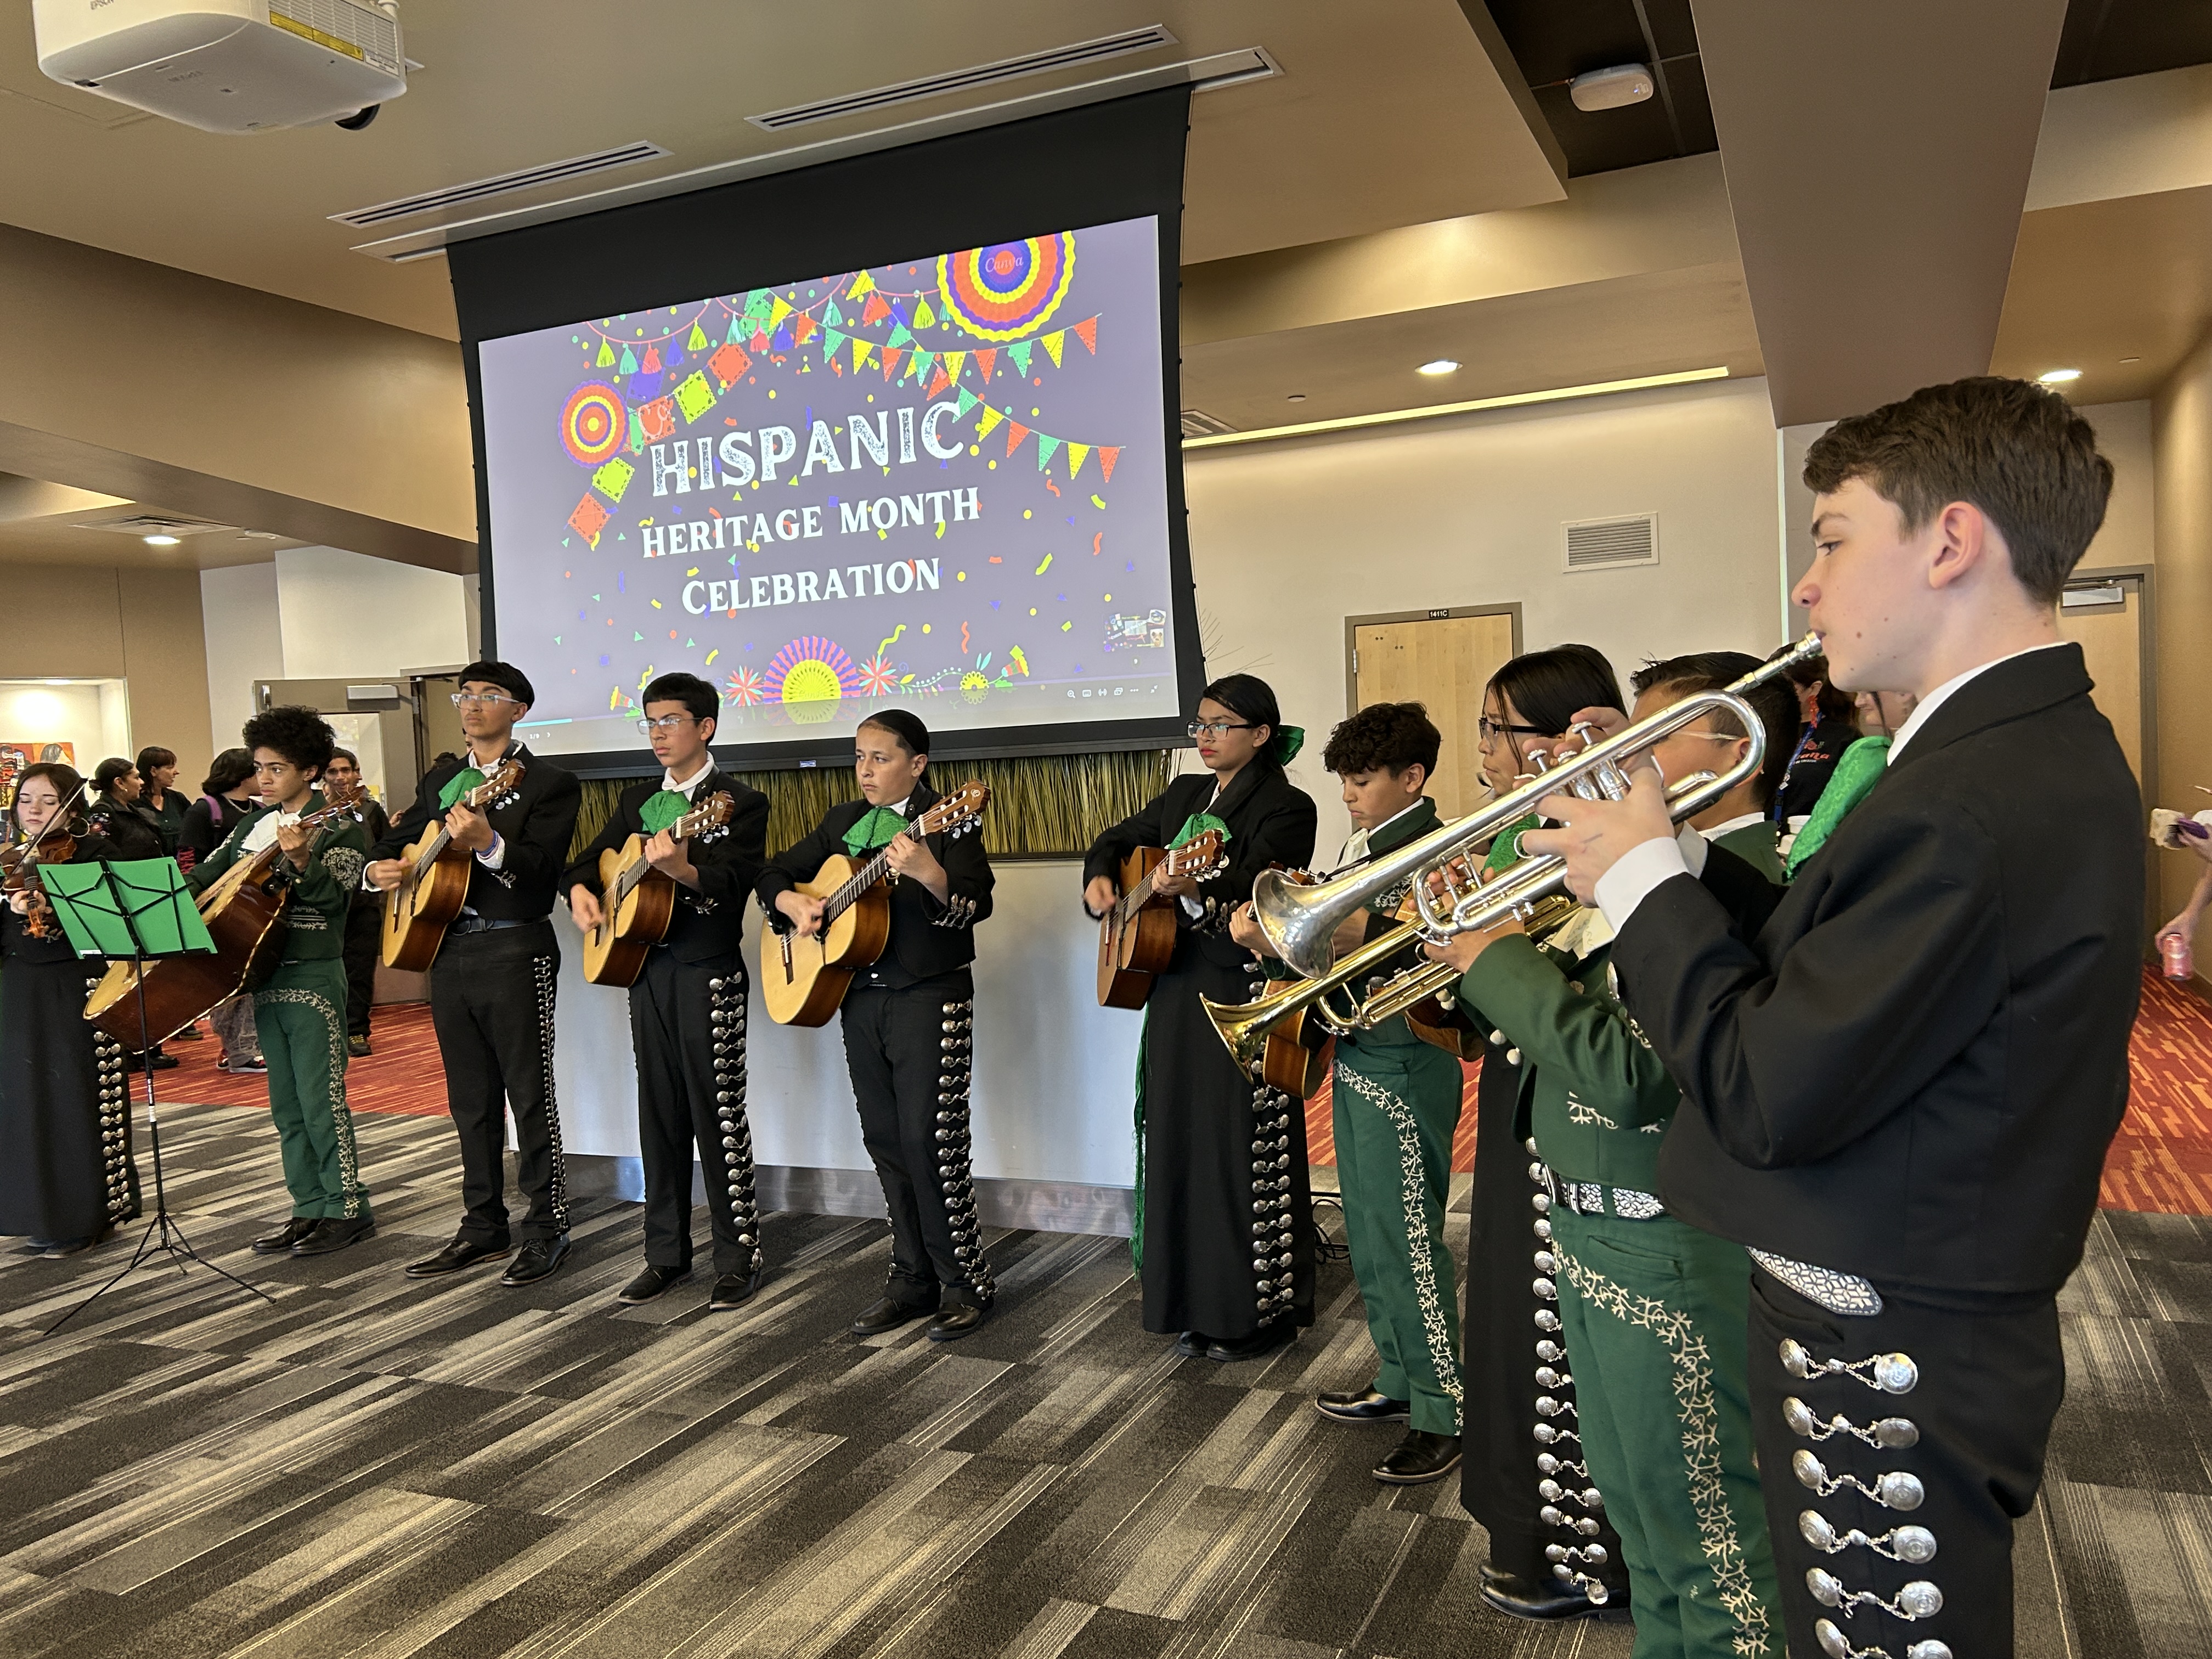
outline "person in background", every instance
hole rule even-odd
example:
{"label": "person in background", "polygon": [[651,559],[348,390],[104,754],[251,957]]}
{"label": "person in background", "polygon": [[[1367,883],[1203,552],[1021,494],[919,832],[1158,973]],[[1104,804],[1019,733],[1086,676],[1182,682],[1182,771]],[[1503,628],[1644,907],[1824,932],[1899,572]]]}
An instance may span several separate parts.
{"label": "person in background", "polygon": [[[1688,822],[1706,839],[1735,854],[1777,885],[1785,878],[1771,808],[1782,782],[1797,731],[1800,708],[1789,686],[1770,679],[1746,696],[1765,728],[1766,747],[1761,769]],[[1722,690],[1759,667],[1759,659],[1741,652],[1710,652],[1687,654],[1647,665],[1631,679],[1636,699],[1631,719],[1640,721],[1692,696]],[[1701,769],[1722,774],[1741,761],[1750,740],[1725,714],[1707,714],[1653,748],[1662,775],[1673,781]]]}
{"label": "person in background", "polygon": [[[51,1257],[70,1256],[111,1237],[115,1224],[138,1213],[137,1182],[129,1145],[129,1081],[120,1047],[82,1016],[88,990],[99,980],[98,964],[79,962],[57,921],[49,916],[43,938],[30,932],[31,897],[18,892],[0,906],[0,1234],[27,1236],[30,1254]],[[64,763],[40,763],[27,766],[19,777],[6,825],[9,845],[34,840],[67,811],[85,833],[78,775]],[[82,832],[71,863],[106,861],[113,853],[100,837]]]}
{"label": "person in background", "polygon": [[138,805],[143,813],[157,825],[165,855],[178,856],[181,828],[187,803],[174,787],[179,763],[174,751],[167,748],[153,744],[139,750],[136,767],[143,786]]}
{"label": "person in background", "polygon": [[2191,892],[2182,910],[2160,929],[2154,940],[2154,948],[2163,951],[2163,940],[2174,936],[2193,944],[2196,932],[2208,905],[2212,905],[2212,840],[2185,836],[2179,837],[2180,845],[2204,863]]}
{"label": "person in background", "polygon": [[[1826,657],[1814,657],[1786,672],[1798,701],[1800,726],[1784,764],[1781,784],[1773,795],[1771,811],[1781,834],[1802,823],[1826,787],[1841,755],[1856,737],[1851,696],[1828,683]],[[1790,648],[1786,644],[1770,654],[1769,660]]]}
{"label": "person in background", "polygon": [[1863,734],[1893,740],[1905,726],[1917,706],[1919,699],[1911,692],[1881,691],[1862,691],[1855,695],[1854,706]]}
{"label": "person in background", "polygon": [[[380,955],[382,906],[380,896],[372,889],[356,890],[346,923],[343,958],[348,988],[347,1022],[349,1054],[355,1059],[370,1054],[370,1016],[374,995],[376,967]],[[344,791],[361,784],[362,776],[356,755],[348,750],[337,747],[325,776],[329,785]],[[385,807],[372,799],[361,802],[361,819],[372,847],[382,840],[390,824]]]}
{"label": "person in background", "polygon": [[142,806],[143,781],[132,760],[118,757],[102,760],[95,769],[88,817],[94,833],[105,838],[113,848],[112,856],[122,861],[167,857],[160,822]]}
{"label": "person in background", "polygon": [[[257,809],[256,775],[251,751],[240,746],[217,753],[203,783],[203,795],[185,811],[179,832],[178,858],[186,870],[219,847],[240,821]],[[267,1070],[262,1060],[252,996],[242,993],[223,1000],[207,1017],[223,1048],[217,1063],[219,1071],[242,1075],[262,1075]]]}

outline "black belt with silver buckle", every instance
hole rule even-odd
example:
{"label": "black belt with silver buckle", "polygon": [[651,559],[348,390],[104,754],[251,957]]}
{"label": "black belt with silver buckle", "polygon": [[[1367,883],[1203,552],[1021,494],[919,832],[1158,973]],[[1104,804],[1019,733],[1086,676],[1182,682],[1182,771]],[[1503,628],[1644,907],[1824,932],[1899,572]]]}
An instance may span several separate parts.
{"label": "black belt with silver buckle", "polygon": [[465,915],[457,918],[448,926],[448,934],[469,934],[532,926],[539,919],[521,920],[489,918],[479,915]]}

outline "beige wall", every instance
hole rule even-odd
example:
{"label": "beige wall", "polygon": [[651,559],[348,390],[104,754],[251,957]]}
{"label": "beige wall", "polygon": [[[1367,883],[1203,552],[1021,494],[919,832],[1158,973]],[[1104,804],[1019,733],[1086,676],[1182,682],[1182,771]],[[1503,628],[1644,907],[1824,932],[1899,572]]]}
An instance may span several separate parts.
{"label": "beige wall", "polygon": [[0,645],[0,678],[118,677],[128,681],[130,738],[132,750],[156,743],[179,754],[180,782],[190,787],[202,777],[211,750],[198,571],[91,567],[19,566],[6,572],[10,626]]}
{"label": "beige wall", "polygon": [[[2206,337],[2185,362],[2153,403],[2153,430],[2156,457],[2157,754],[2163,805],[2193,812],[2211,803],[2191,786],[2212,781],[2212,653],[2206,649],[2206,623],[2212,616],[2212,336]],[[2154,878],[2164,914],[2177,912],[2203,866],[2186,852],[2153,853]]]}
{"label": "beige wall", "polygon": [[[1329,726],[1346,716],[1344,619],[1351,616],[1506,602],[1522,605],[1526,649],[1580,640],[1604,650],[1625,678],[1646,656],[1720,647],[1764,653],[1780,641],[1775,438],[1763,381],[1750,380],[1419,423],[1383,431],[1211,450],[1190,455],[1186,470],[1198,607],[1209,676],[1250,671],[1273,684],[1287,721],[1309,728],[1309,745],[1291,773],[1322,804],[1321,858],[1331,860],[1349,827],[1319,757]],[[1565,521],[1648,512],[1660,515],[1660,565],[1569,574],[1563,570]]]}

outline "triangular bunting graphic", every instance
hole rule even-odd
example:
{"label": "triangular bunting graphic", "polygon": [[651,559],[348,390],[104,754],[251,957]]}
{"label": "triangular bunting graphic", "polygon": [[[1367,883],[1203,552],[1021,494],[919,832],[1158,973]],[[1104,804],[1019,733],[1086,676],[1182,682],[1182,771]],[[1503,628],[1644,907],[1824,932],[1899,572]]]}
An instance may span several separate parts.
{"label": "triangular bunting graphic", "polygon": [[981,379],[987,383],[994,375],[997,348],[975,349],[975,356]]}
{"label": "triangular bunting graphic", "polygon": [[1095,355],[1097,348],[1096,344],[1097,318],[1094,316],[1074,325],[1073,331],[1091,354]]}
{"label": "triangular bunting graphic", "polygon": [[1026,376],[1030,372],[1030,362],[1034,342],[1021,342],[1006,348],[1019,373]]}
{"label": "triangular bunting graphic", "polygon": [[748,294],[745,313],[748,317],[763,321],[770,315],[771,296],[766,290],[751,290]]}
{"label": "triangular bunting graphic", "polygon": [[1065,337],[1065,331],[1059,331],[1042,336],[1042,342],[1054,366],[1058,368],[1061,364]]}
{"label": "triangular bunting graphic", "polygon": [[708,343],[708,338],[699,323],[695,321],[685,343],[685,349],[689,351],[695,352],[704,349]]}
{"label": "triangular bunting graphic", "polygon": [[781,324],[783,319],[790,315],[793,307],[780,295],[772,300],[769,315],[770,328]]}
{"label": "triangular bunting graphic", "polygon": [[1037,454],[1037,467],[1041,472],[1047,468],[1054,453],[1060,447],[1061,440],[1040,434],[1038,438]]}
{"label": "triangular bunting graphic", "polygon": [[801,313],[792,325],[793,336],[795,341],[802,344],[807,342],[817,330],[818,324],[811,316]]}
{"label": "triangular bunting graphic", "polygon": [[870,293],[863,309],[861,323],[870,325],[878,322],[890,313],[890,307],[879,293]]}
{"label": "triangular bunting graphic", "polygon": [[979,418],[976,434],[979,439],[990,434],[1005,417],[1001,412],[994,407],[987,404]]}
{"label": "triangular bunting graphic", "polygon": [[938,368],[925,392],[925,396],[934,398],[951,384],[941,364]]}
{"label": "triangular bunting graphic", "polygon": [[1016,421],[1010,422],[1006,453],[1010,459],[1024,439],[1028,436],[1030,429]]}
{"label": "triangular bunting graphic", "polygon": [[905,354],[897,349],[886,347],[880,353],[884,378],[887,381],[892,378]]}
{"label": "triangular bunting graphic", "polygon": [[854,367],[856,370],[866,364],[874,348],[873,343],[856,338],[852,341]]}
{"label": "triangular bunting graphic", "polygon": [[895,326],[890,337],[889,343],[893,347],[903,347],[910,343],[914,337],[903,324],[900,323]]}
{"label": "triangular bunting graphic", "polygon": [[1085,460],[1091,450],[1091,445],[1071,441],[1066,446],[1069,462],[1069,475],[1071,482],[1079,471]]}
{"label": "triangular bunting graphic", "polygon": [[930,307],[926,297],[918,297],[914,319],[914,327],[923,328],[935,325],[937,319]]}
{"label": "triangular bunting graphic", "polygon": [[936,361],[935,355],[927,349],[916,348],[912,355],[913,371],[918,379],[928,372]]}
{"label": "triangular bunting graphic", "polygon": [[980,400],[963,386],[957,392],[957,418],[963,418]]}
{"label": "triangular bunting graphic", "polygon": [[825,361],[834,359],[842,349],[848,337],[836,329],[825,326],[823,331],[823,354]]}
{"label": "triangular bunting graphic", "polygon": [[951,379],[956,381],[959,379],[963,363],[969,354],[964,350],[953,350],[942,353],[942,360],[945,372]]}
{"label": "triangular bunting graphic", "polygon": [[857,273],[853,283],[847,291],[848,298],[858,298],[875,293],[875,285],[869,272],[864,270]]}
{"label": "triangular bunting graphic", "polygon": [[1103,447],[1098,450],[1104,481],[1110,483],[1111,475],[1121,452],[1121,447]]}
{"label": "triangular bunting graphic", "polygon": [[595,366],[600,368],[607,368],[617,362],[611,343],[603,337],[600,347],[595,361]]}

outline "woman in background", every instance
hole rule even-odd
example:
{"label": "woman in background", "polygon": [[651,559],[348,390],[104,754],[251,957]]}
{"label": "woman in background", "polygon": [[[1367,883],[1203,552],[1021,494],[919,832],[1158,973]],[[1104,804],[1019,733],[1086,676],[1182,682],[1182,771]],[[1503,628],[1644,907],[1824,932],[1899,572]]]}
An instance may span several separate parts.
{"label": "woman in background", "polygon": [[[88,992],[99,977],[99,965],[79,961],[52,914],[36,922],[34,897],[27,887],[0,908],[0,1235],[26,1235],[30,1254],[61,1258],[90,1248],[112,1236],[115,1223],[138,1213],[137,1182],[129,1149],[129,1079],[119,1046],[82,1017]],[[7,839],[11,847],[33,843],[58,820],[80,833],[70,863],[103,862],[114,855],[112,845],[88,832],[79,775],[65,764],[40,762],[24,769],[8,816]]]}
{"label": "woman in background", "polygon": [[133,761],[118,757],[103,760],[95,769],[88,817],[92,830],[111,844],[112,858],[125,860],[156,859],[166,855],[159,823],[141,805],[143,781]]}
{"label": "woman in background", "polygon": [[[1769,810],[1782,834],[1802,824],[1826,787],[1843,753],[1858,736],[1853,697],[1827,682],[1826,657],[1814,657],[1789,670],[1786,677],[1798,695],[1802,726]],[[1790,648],[1787,643],[1769,656],[1778,655]]]}
{"label": "woman in background", "polygon": [[1250,898],[1255,878],[1272,864],[1303,868],[1312,858],[1318,818],[1314,801],[1284,774],[1304,735],[1283,725],[1274,692],[1263,680],[1239,673],[1206,686],[1188,728],[1206,770],[1175,779],[1158,799],[1094,841],[1085,866],[1086,908],[1099,917],[1117,901],[1120,866],[1139,847],[1175,848],[1206,830],[1221,832],[1224,862],[1208,877],[1158,879],[1155,890],[1174,898],[1178,931],[1173,958],[1150,988],[1138,1076],[1139,1209],[1133,1249],[1139,1258],[1146,1330],[1178,1335],[1182,1352],[1226,1362],[1255,1357],[1288,1344],[1313,1318],[1316,1266],[1303,1101],[1257,1083],[1236,1065],[1199,1003],[1201,997],[1235,1006],[1265,989],[1260,962],[1229,935],[1232,913]]}
{"label": "woman in background", "polygon": [[142,786],[139,805],[143,813],[155,823],[162,842],[162,850],[167,856],[177,856],[187,802],[174,787],[179,765],[175,752],[165,747],[151,745],[139,750],[136,767]]}
{"label": "woman in background", "polygon": [[[186,870],[222,844],[239,822],[257,809],[254,766],[250,751],[240,746],[217,753],[203,783],[203,796],[184,811],[177,856]],[[252,995],[243,993],[227,999],[209,1013],[209,1023],[223,1044],[217,1069],[237,1074],[264,1075]]]}

